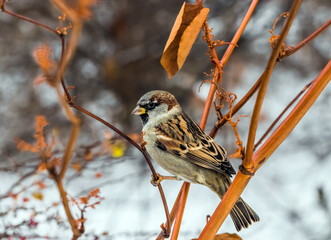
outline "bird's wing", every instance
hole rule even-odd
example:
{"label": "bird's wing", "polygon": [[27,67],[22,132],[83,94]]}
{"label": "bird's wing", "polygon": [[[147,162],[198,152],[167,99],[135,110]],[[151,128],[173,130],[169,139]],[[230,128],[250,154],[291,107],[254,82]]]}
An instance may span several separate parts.
{"label": "bird's wing", "polygon": [[236,173],[227,158],[226,150],[220,146],[193,121],[184,113],[178,115],[175,115],[166,122],[160,124],[156,127],[157,133],[157,141],[156,146],[160,149],[168,152],[184,160],[189,161],[199,166],[216,171],[229,176]]}

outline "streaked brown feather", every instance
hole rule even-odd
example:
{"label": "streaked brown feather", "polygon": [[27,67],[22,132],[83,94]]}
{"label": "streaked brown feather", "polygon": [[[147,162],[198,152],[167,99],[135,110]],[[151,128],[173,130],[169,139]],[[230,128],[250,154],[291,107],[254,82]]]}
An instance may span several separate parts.
{"label": "streaked brown feather", "polygon": [[181,158],[184,160],[189,161],[201,167],[213,170],[229,176],[236,173],[228,160],[227,161],[226,151],[220,146],[209,136],[193,121],[184,113],[181,114],[173,116],[168,122],[159,124],[156,128],[158,141],[163,144],[168,152]]}

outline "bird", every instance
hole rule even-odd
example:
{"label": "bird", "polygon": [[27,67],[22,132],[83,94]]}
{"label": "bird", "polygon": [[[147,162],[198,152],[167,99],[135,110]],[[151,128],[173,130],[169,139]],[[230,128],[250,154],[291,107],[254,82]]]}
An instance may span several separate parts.
{"label": "bird", "polygon": [[[146,150],[154,161],[168,172],[174,175],[174,177],[167,177],[159,175],[159,180],[168,179],[176,179],[206,186],[218,195],[222,199],[231,183],[230,177],[236,173],[228,159],[226,150],[215,142],[214,139],[204,132],[183,110],[177,101],[174,95],[166,91],[159,90],[155,90],[146,93],[139,99],[136,106],[132,112],[132,114],[140,116],[142,123],[142,135]],[[240,197],[230,212],[231,217],[237,231],[248,227],[254,222],[259,221],[259,217],[249,205]]]}

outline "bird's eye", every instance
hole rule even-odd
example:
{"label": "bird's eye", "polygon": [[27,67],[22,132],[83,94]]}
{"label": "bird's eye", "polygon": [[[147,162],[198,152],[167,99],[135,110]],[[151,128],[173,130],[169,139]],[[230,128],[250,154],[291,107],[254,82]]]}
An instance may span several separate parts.
{"label": "bird's eye", "polygon": [[145,108],[149,110],[151,110],[155,108],[157,104],[154,102],[150,102],[146,104]]}

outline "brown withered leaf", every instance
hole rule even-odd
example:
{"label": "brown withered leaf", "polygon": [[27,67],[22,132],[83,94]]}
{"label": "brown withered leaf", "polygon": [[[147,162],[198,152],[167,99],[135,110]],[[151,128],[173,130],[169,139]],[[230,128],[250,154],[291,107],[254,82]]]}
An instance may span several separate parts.
{"label": "brown withered leaf", "polygon": [[164,68],[167,71],[169,79],[170,78],[177,73],[184,63],[200,31],[203,24],[206,19],[209,9],[205,8],[201,5],[184,3],[176,19],[167,42],[161,59],[161,63]]}
{"label": "brown withered leaf", "polygon": [[48,124],[48,123],[45,117],[41,115],[40,116],[36,116],[36,121],[35,126],[36,132],[34,136],[36,140],[36,147],[43,148],[45,148],[47,145],[45,141],[44,133],[44,129]]}
{"label": "brown withered leaf", "polygon": [[[238,235],[234,233],[235,234],[225,233],[221,233],[223,234],[219,234],[214,237],[213,240],[242,240],[242,238],[238,236]],[[194,240],[198,240],[196,239],[191,239]]]}
{"label": "brown withered leaf", "polygon": [[48,76],[54,69],[56,65],[55,61],[52,58],[52,48],[46,43],[42,43],[34,49],[33,54],[34,59],[39,66],[42,70],[45,76]]}
{"label": "brown withered leaf", "polygon": [[219,234],[215,236],[214,240],[242,240],[242,238],[241,237],[234,233],[235,234],[226,233],[222,233],[224,234]]}

